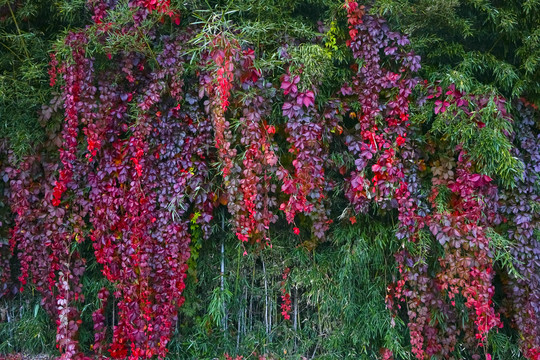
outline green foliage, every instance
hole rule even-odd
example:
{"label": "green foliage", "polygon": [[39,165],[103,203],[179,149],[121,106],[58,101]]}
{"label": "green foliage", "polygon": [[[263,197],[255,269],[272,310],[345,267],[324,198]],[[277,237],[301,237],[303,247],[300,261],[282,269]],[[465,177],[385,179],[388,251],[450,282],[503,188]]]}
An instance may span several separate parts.
{"label": "green foliage", "polygon": [[511,241],[507,239],[501,235],[491,228],[488,228],[486,232],[487,235],[490,239],[490,246],[493,253],[493,258],[495,263],[498,263],[501,267],[505,268],[508,274],[515,278],[523,278],[519,273],[515,267],[515,263],[519,264],[518,260],[513,257],[511,252],[514,246]]}
{"label": "green foliage", "polygon": [[[483,94],[504,95],[508,100],[524,97],[534,104],[540,102],[540,21],[537,1],[524,1],[513,0],[504,2],[484,0],[381,0],[375,2],[373,10],[389,18],[395,25],[410,35],[411,45],[422,58],[422,76],[432,81],[441,80],[443,87],[453,83],[458,90],[472,94]],[[512,131],[512,125],[500,117],[492,101],[479,113],[487,127],[479,130],[461,110],[456,117],[451,108],[445,114],[435,117],[432,128],[443,140],[449,140],[451,148],[461,143],[479,166],[479,171],[498,178],[504,186],[512,186],[515,178],[521,176],[523,166],[510,152],[512,145],[504,134]]]}
{"label": "green foliage", "polygon": [[[474,109],[468,114],[453,104],[445,112],[435,116],[431,131],[436,132],[438,137],[449,142],[451,148],[461,145],[475,162],[480,172],[496,177],[506,186],[513,185],[515,177],[520,177],[524,167],[522,162],[511,153],[513,146],[507,136],[512,130],[511,123],[501,114],[491,96],[486,106],[479,109]],[[479,128],[476,118],[485,124],[484,128]]]}
{"label": "green foliage", "polygon": [[540,101],[540,25],[540,14],[537,0],[523,1],[517,0],[503,1],[475,0],[381,0],[374,3],[374,10],[389,18],[410,36],[412,46],[422,57],[425,77],[441,79],[455,71],[463,75],[465,90],[474,93],[480,86],[489,85],[508,98],[524,96],[532,102]]}
{"label": "green foliage", "polygon": [[9,139],[11,148],[18,154],[26,153],[32,150],[35,144],[43,140],[45,136],[45,132],[38,120],[41,106],[48,103],[51,96],[51,92],[47,72],[50,51],[53,43],[65,27],[79,27],[86,15],[83,0],[71,1],[25,0],[14,3],[8,0],[0,0],[0,12],[2,16],[0,20],[0,137]]}
{"label": "green foliage", "polygon": [[[218,226],[214,231],[215,240],[225,235],[225,286],[222,292],[220,269],[221,258],[219,241],[203,242],[199,254],[197,283],[186,284],[195,291],[184,293],[187,303],[198,302],[202,307],[194,314],[187,314],[182,306],[178,329],[170,346],[170,359],[212,358],[226,352],[233,354],[267,353],[283,359],[298,359],[300,354],[321,359],[349,358],[354,359],[373,359],[383,345],[390,348],[403,359],[408,359],[407,343],[402,336],[407,327],[400,318],[393,319],[385,306],[386,286],[391,279],[395,268],[392,254],[400,246],[391,229],[382,222],[374,222],[367,219],[354,225],[340,224],[327,243],[320,245],[314,252],[309,252],[296,240],[291,238],[290,229],[285,228],[272,234],[272,248],[259,251],[250,247],[244,256],[241,244]],[[283,270],[288,267],[291,271],[285,286],[293,302],[290,320],[284,320],[280,313],[280,292]],[[267,321],[272,323],[271,331],[267,332]]]}
{"label": "green foliage", "polygon": [[7,354],[15,352],[23,352],[32,354],[47,353],[54,352],[55,346],[55,327],[50,318],[40,305],[40,298],[29,295],[17,296],[14,300],[8,301],[0,300],[0,354]]}
{"label": "green foliage", "polygon": [[493,353],[497,354],[498,358],[503,359],[524,359],[520,352],[519,348],[516,343],[512,340],[510,336],[501,332],[493,332],[489,334],[488,341],[492,349]]}

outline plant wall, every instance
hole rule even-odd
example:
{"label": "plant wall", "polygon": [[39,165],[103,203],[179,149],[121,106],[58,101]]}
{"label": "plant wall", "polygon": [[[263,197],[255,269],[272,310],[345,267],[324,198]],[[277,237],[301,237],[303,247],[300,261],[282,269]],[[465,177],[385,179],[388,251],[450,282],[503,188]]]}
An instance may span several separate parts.
{"label": "plant wall", "polygon": [[228,359],[540,359],[540,147],[538,97],[539,5],[538,1],[376,1],[284,0],[212,1],[136,0],[18,1],[0,0],[1,90],[0,164],[2,176],[0,258],[0,353],[45,352],[63,359],[223,358]]}

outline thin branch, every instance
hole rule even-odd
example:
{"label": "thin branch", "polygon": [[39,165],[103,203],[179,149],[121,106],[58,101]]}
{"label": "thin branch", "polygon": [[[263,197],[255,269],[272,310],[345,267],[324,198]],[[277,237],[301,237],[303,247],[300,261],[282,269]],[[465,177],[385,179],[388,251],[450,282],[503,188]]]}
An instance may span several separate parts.
{"label": "thin branch", "polygon": [[19,61],[23,62],[23,59],[19,57],[17,53],[14,52],[11,48],[4,44],[5,43],[0,42],[1,45],[3,46],[19,59]]}
{"label": "thin branch", "polygon": [[25,41],[18,24],[17,20],[11,7],[10,1],[7,2],[7,3],[13,20],[19,35],[21,38],[22,43],[26,54],[27,59],[30,60],[30,56]]}

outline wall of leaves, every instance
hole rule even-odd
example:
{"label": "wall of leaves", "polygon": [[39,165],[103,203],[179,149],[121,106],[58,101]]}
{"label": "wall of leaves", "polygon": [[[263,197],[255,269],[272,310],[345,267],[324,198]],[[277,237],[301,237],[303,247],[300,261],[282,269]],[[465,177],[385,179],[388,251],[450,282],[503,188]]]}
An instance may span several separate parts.
{"label": "wall of leaves", "polygon": [[540,359],[540,137],[539,132],[540,2],[536,0],[382,0],[378,1],[292,0],[203,1],[195,0],[0,0],[0,193],[0,354],[43,353],[65,359],[471,359]]}

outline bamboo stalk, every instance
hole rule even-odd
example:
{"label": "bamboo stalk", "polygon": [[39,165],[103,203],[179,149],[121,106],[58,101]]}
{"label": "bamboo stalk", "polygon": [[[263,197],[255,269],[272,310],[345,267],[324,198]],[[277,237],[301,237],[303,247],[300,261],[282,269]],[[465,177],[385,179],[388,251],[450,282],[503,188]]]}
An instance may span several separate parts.
{"label": "bamboo stalk", "polygon": [[298,318],[299,314],[298,313],[298,287],[295,286],[294,296],[293,315],[293,329],[295,334],[294,339],[294,349],[296,352],[297,348],[297,340],[298,336],[297,332]]}
{"label": "bamboo stalk", "polygon": [[253,289],[254,285],[255,269],[255,264],[253,264],[252,276],[252,280],[250,290],[250,296],[249,315],[249,330],[252,331],[253,329]]}
{"label": "bamboo stalk", "polygon": [[263,268],[264,287],[265,289],[265,318],[264,316],[266,334],[268,338],[270,333],[268,323],[269,325],[269,321],[268,319],[269,315],[269,311],[268,304],[269,306],[268,290],[268,286],[266,272],[266,267],[263,259],[261,255],[262,266]]}
{"label": "bamboo stalk", "polygon": [[30,57],[28,49],[25,41],[21,31],[17,20],[13,11],[11,7],[10,1],[7,2],[10,13],[16,27],[18,33],[21,39],[21,41],[23,45],[27,59],[30,60]]}
{"label": "bamboo stalk", "polygon": [[[220,273],[221,279],[221,290],[223,301],[224,316],[222,322],[222,326],[224,333],[227,329],[227,310],[224,293],[225,289],[225,280],[224,276],[225,270],[225,255],[224,236],[222,236],[221,247],[221,275]],[[222,230],[224,233],[225,229],[225,216],[223,216],[222,219]]]}

